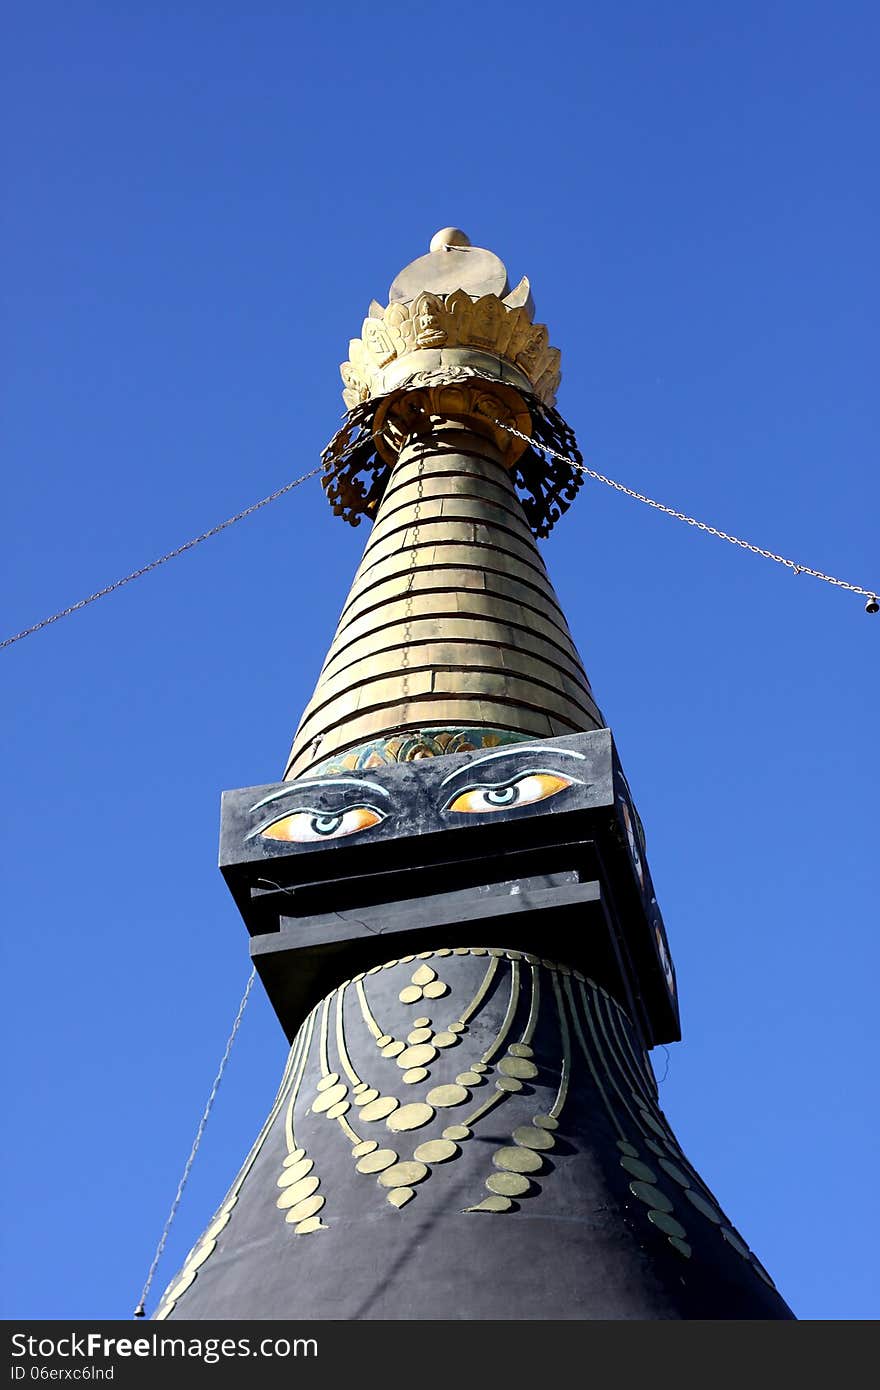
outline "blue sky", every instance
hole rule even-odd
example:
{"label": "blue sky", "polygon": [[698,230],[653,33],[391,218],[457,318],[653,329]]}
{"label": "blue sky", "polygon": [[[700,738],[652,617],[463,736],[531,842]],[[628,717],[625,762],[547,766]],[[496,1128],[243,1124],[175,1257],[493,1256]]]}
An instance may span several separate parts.
{"label": "blue sky", "polygon": [[[4,46],[5,298],[1,635],[16,631],[157,556],[313,466],[342,414],[338,369],[370,303],[442,225],[456,224],[531,279],[540,316],[564,355],[559,404],[593,467],[736,534],[864,586],[880,584],[877,548],[877,6],[857,0],[694,3],[426,4],[58,3],[13,2]],[[249,969],[245,932],[216,868],[219,791],[277,779],[367,536],[333,518],[315,482],[158,572],[0,654],[3,734],[6,1176],[3,1186],[3,1317],[126,1317],[135,1304]],[[685,1040],[671,1048],[660,1098],[685,1148],[802,1319],[877,1318],[876,1230],[864,1208],[876,1159],[877,691],[879,623],[856,597],[754,558],[589,483],[543,550],[634,791],[678,973]],[[257,990],[157,1279],[159,1293],[223,1196],[270,1103],[285,1057],[282,1033]]]}

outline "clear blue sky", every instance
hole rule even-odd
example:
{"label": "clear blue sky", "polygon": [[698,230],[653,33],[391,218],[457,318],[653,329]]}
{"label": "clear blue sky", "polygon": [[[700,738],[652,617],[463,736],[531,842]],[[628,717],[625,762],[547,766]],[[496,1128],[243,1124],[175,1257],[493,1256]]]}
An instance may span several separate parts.
{"label": "clear blue sky", "polygon": [[[574,3],[356,4],[15,0],[7,11],[3,61],[5,360],[2,636],[15,631],[144,563],[313,466],[342,413],[338,367],[369,306],[440,225],[458,224],[532,281],[539,312],[564,355],[560,406],[594,467],[737,534],[865,586],[880,584],[876,399],[878,7],[869,0]],[[245,931],[215,867],[220,789],[276,780],[367,536],[334,520],[316,482],[160,571],[2,654],[5,1160],[2,1220],[4,1317],[126,1317],[135,1304],[249,969]],[[543,550],[636,795],[678,971],[685,1041],[672,1047],[660,1096],[683,1144],[801,1318],[877,1318],[876,1227],[866,1209],[877,1160],[878,660],[880,625],[855,597],[760,561],[589,483]],[[255,994],[155,1288],[161,1292],[232,1179],[273,1096],[286,1049],[266,1002]]]}

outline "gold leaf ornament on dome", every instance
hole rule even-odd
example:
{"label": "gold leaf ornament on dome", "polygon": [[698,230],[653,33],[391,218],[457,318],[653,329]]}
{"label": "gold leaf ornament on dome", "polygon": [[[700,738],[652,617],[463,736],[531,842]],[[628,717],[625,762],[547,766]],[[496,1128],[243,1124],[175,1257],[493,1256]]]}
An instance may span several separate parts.
{"label": "gold leaf ornament on dome", "polygon": [[[402,359],[424,351],[470,350],[504,360],[519,371],[541,401],[552,406],[559,385],[561,356],[559,350],[550,346],[547,326],[532,323],[528,304],[512,304],[507,301],[523,297],[515,292],[504,299],[495,294],[484,294],[474,300],[460,288],[447,295],[424,291],[408,303],[393,303],[384,309],[374,304],[362,327],[362,336],[349,343],[349,359],[340,366],[344,389],[343,398],[348,409],[404,383],[408,379]],[[388,372],[396,365],[393,382]],[[414,372],[418,369],[417,359],[411,364]]]}

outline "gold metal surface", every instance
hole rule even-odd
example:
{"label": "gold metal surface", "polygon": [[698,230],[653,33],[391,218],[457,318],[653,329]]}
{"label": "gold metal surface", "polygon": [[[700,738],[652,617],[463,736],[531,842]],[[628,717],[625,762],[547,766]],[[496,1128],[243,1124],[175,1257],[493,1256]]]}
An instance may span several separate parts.
{"label": "gold metal surface", "polygon": [[[304,1155],[305,1150],[295,1148],[293,1141],[292,1111],[299,1085],[316,1013],[314,1008],[303,1023],[289,1052],[278,1091],[269,1113],[214,1221],[190,1255],[198,1256],[209,1246],[208,1255],[216,1248],[215,1236],[227,1223],[243,1185],[264,1143],[284,1105],[288,1101],[288,1110],[285,1119],[285,1130],[291,1162],[298,1162]],[[154,1317],[158,1321],[166,1320],[175,1308],[177,1298],[190,1286],[197,1276],[198,1269],[191,1266],[188,1259],[179,1275],[171,1282],[163,1295]]]}
{"label": "gold metal surface", "polygon": [[436,999],[445,996],[449,991],[448,985],[438,979],[426,985],[423,989],[423,994],[426,999]]}
{"label": "gold metal surface", "polygon": [[430,967],[426,965],[422,965],[412,974],[412,983],[417,985],[424,986],[437,978],[437,973]]}
{"label": "gold metal surface", "polygon": [[464,1122],[466,1126],[473,1127],[476,1123],[481,1118],[499,1103],[506,1099],[505,1093],[499,1091],[495,1091],[490,1095],[473,1111],[466,1116]]}
{"label": "gold metal surface", "polygon": [[[486,973],[475,994],[459,1017],[458,1024],[465,1026],[481,1007],[492,985],[500,963],[497,958],[491,958]],[[468,954],[468,948],[456,948],[455,954]]]}
{"label": "gold metal surface", "polygon": [[398,1161],[398,1156],[395,1151],[388,1149],[377,1149],[363,1157],[356,1164],[357,1171],[363,1174],[369,1174],[378,1173],[389,1168]]}
{"label": "gold metal surface", "polygon": [[326,1198],[316,1192],[300,1202],[286,1213],[286,1221],[292,1224],[305,1220],[313,1216],[324,1207]]}
{"label": "gold metal surface", "polygon": [[503,1213],[511,1210],[513,1204],[510,1198],[500,1195],[494,1195],[484,1199],[479,1203],[466,1209],[466,1211],[471,1212]]}
{"label": "gold metal surface", "polygon": [[319,1186],[319,1178],[312,1174],[303,1178],[282,1192],[276,1200],[276,1206],[280,1209],[288,1209],[312,1194]]}
{"label": "gold metal surface", "polygon": [[414,1188],[406,1186],[402,1186],[394,1188],[388,1192],[386,1200],[393,1206],[399,1209],[408,1203],[415,1195]]}
{"label": "gold metal surface", "polygon": [[432,367],[441,348],[449,361],[503,360],[522,373],[522,379],[548,406],[553,403],[560,376],[560,352],[550,346],[547,326],[533,322],[531,301],[516,305],[513,291],[503,296],[489,291],[474,298],[461,288],[447,293],[425,289],[408,302],[393,301],[384,308],[375,304],[361,326],[361,337],[349,341],[350,358],[340,366],[345,404],[348,410],[375,395],[380,397],[421,370]]}
{"label": "gold metal surface", "polygon": [[332,995],[328,995],[323,1002],[319,1046],[320,1066],[322,1077],[330,1073],[328,1046],[329,1014]]}
{"label": "gold metal surface", "polygon": [[538,1069],[536,1065],[525,1057],[517,1056],[507,1056],[500,1061],[498,1069],[502,1074],[510,1078],[517,1078],[521,1080],[530,1080],[538,1075]]}
{"label": "gold metal surface", "polygon": [[683,1171],[676,1165],[666,1158],[660,1158],[659,1165],[668,1176],[669,1176],[683,1188],[687,1189],[691,1186],[690,1181]]}
{"label": "gold metal surface", "polygon": [[630,1191],[648,1206],[661,1212],[672,1212],[673,1204],[666,1194],[649,1183],[638,1181],[632,1181],[629,1185]]}
{"label": "gold metal surface", "polygon": [[[571,1012],[575,1032],[595,1085],[600,1095],[606,1110],[615,1128],[620,1139],[625,1139],[625,1133],[621,1125],[616,1108],[611,1104],[595,1063],[594,1054],[586,1042],[570,978],[564,978],[563,985]],[[592,1022],[583,985],[580,985],[580,995],[590,1028],[592,1028]],[[595,1049],[598,1056],[598,1045],[594,1043]],[[554,984],[558,988],[554,976]]]}
{"label": "gold metal surface", "polygon": [[456,1143],[446,1139],[434,1139],[426,1142],[418,1146],[414,1152],[414,1159],[430,1164],[441,1163],[456,1157],[460,1151]]}
{"label": "gold metal surface", "polygon": [[656,1183],[657,1179],[656,1175],[651,1168],[639,1160],[628,1156],[623,1156],[620,1160],[621,1167],[625,1169],[631,1176],[647,1183]]}
{"label": "gold metal surface", "polygon": [[378,1121],[384,1119],[397,1109],[399,1102],[395,1097],[387,1096],[379,1096],[379,1098],[372,1100],[362,1107],[360,1114],[361,1119],[368,1122]]}
{"label": "gold metal surface", "polygon": [[543,1159],[539,1153],[533,1149],[528,1148],[511,1146],[498,1150],[493,1154],[492,1159],[494,1166],[500,1169],[518,1173],[534,1173],[540,1171],[543,1166]]}
{"label": "gold metal surface", "polygon": [[348,1093],[348,1087],[343,1083],[339,1083],[319,1093],[312,1103],[312,1110],[316,1113],[325,1113],[339,1101],[344,1099]]}
{"label": "gold metal surface", "polygon": [[312,1216],[298,1223],[294,1229],[294,1233],[299,1236],[306,1235],[321,1229],[326,1229],[323,1224],[319,1216]]}
{"label": "gold metal surface", "polygon": [[186,1289],[193,1283],[197,1276],[197,1270],[191,1268],[186,1270],[180,1278],[171,1286],[164,1296],[163,1306],[160,1311],[158,1318],[166,1317],[173,1308],[175,1302]]}
{"label": "gold metal surface", "polygon": [[523,1196],[531,1191],[531,1183],[529,1179],[520,1173],[501,1171],[491,1175],[486,1180],[485,1186],[493,1193],[509,1197]]}
{"label": "gold metal surface", "polygon": [[317,1011],[317,1006],[311,1012],[297,1035],[291,1054],[291,1058],[296,1057],[293,1079],[290,1089],[285,1116],[285,1134],[288,1153],[293,1152],[297,1147],[294,1134],[294,1112],[311,1044]]}
{"label": "gold metal surface", "polygon": [[[602,719],[512,482],[494,445],[479,433],[458,431],[460,453],[430,455],[425,468],[425,445],[416,439],[404,447],[376,513],[372,532],[313,695],[297,730],[285,776],[293,779],[319,764],[384,736],[388,738],[416,729],[470,726],[542,737],[602,726]],[[439,565],[453,565],[454,582]]]}
{"label": "gold metal surface", "polygon": [[407,1044],[411,1046],[427,1042],[432,1039],[433,1033],[431,1027],[415,1027],[407,1036]]}
{"label": "gold metal surface", "polygon": [[401,1106],[393,1111],[386,1120],[387,1127],[394,1132],[407,1131],[420,1127],[428,1123],[433,1119],[435,1111],[432,1105],[422,1102],[413,1102]]}
{"label": "gold metal surface", "polygon": [[363,1019],[371,1034],[377,1042],[383,1035],[370,1009],[366,995],[363,981],[358,981],[355,987]]}
{"label": "gold metal surface", "polygon": [[685,1227],[665,1210],[652,1209],[648,1213],[648,1220],[666,1235],[683,1239],[687,1234]]}
{"label": "gold metal surface", "polygon": [[396,1058],[397,1066],[403,1069],[413,1067],[422,1067],[436,1058],[438,1054],[436,1049],[431,1043],[421,1043],[407,1047],[400,1051]]}
{"label": "gold metal surface", "polygon": [[688,1188],[683,1194],[695,1208],[712,1223],[720,1225],[722,1221],[721,1213],[715,1205],[708,1201],[692,1188]]}
{"label": "gold metal surface", "polygon": [[417,985],[412,984],[404,987],[399,993],[398,997],[401,1002],[408,1005],[419,1001],[422,997],[422,989]]}
{"label": "gold metal surface", "polygon": [[513,1132],[513,1141],[519,1146],[535,1150],[544,1151],[554,1148],[555,1140],[552,1134],[545,1129],[532,1126],[519,1126]]}
{"label": "gold metal surface", "polygon": [[422,1066],[411,1068],[404,1073],[401,1079],[406,1084],[417,1084],[426,1078],[429,1074],[428,1069]]}
{"label": "gold metal surface", "polygon": [[489,1064],[503,1045],[512,1026],[519,1001],[520,969],[520,963],[512,960],[509,964],[510,972],[510,991],[507,1009],[498,1033],[493,1042],[483,1054],[480,1059],[483,1064]]}
{"label": "gold metal surface", "polygon": [[442,1049],[454,1046],[459,1042],[459,1038],[456,1032],[449,1030],[443,1030],[434,1034],[432,1041],[435,1047]]}
{"label": "gold metal surface", "polygon": [[387,1187],[414,1186],[429,1176],[429,1170],[426,1164],[412,1160],[400,1162],[382,1172],[377,1179],[380,1184]]}
{"label": "gold metal surface", "polygon": [[352,1156],[356,1158],[360,1158],[375,1151],[378,1147],[377,1141],[373,1140],[360,1141],[360,1142],[352,1148]]}
{"label": "gold metal surface", "polygon": [[570,1033],[558,980],[555,974],[551,978],[556,1004],[561,1046],[561,1060],[560,1077],[556,1095],[549,1115],[556,1120],[564,1109],[568,1093],[571,1074],[571,1048]]}
{"label": "gold metal surface", "polygon": [[446,1108],[461,1104],[469,1098],[469,1093],[464,1086],[456,1084],[444,1084],[433,1088],[428,1094],[427,1099],[433,1107]]}
{"label": "gold metal surface", "polygon": [[471,1137],[472,1131],[467,1127],[463,1125],[450,1125],[442,1131],[443,1138],[456,1142],[462,1142]]}
{"label": "gold metal surface", "polygon": [[277,1185],[281,1188],[290,1186],[309,1174],[314,1166],[314,1160],[304,1157],[296,1163],[282,1169],[282,1173],[277,1180]]}
{"label": "gold metal surface", "polygon": [[344,1071],[355,1090],[365,1087],[353,1067],[347,1050],[344,1027],[344,1002],[346,990],[346,986],[342,984],[337,991],[336,1006],[336,1041],[337,1051]]}

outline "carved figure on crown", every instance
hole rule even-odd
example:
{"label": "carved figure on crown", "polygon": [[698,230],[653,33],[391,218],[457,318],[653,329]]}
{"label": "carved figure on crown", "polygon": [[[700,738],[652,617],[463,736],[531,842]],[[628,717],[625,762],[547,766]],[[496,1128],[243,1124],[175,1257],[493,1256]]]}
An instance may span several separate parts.
{"label": "carved figure on crown", "polygon": [[362,339],[365,352],[375,369],[381,369],[390,363],[397,356],[397,349],[387,329],[383,323],[371,317],[365,320],[362,329]]}
{"label": "carved figure on crown", "polygon": [[369,399],[370,394],[369,385],[359,375],[350,362],[346,362],[340,365],[340,373],[344,386],[343,399],[347,409],[352,410],[359,404]]}
{"label": "carved figure on crown", "polygon": [[446,297],[445,304],[449,334],[449,345],[466,344],[470,341],[470,328],[475,305],[468,294],[460,289],[455,291]]}
{"label": "carved figure on crown", "polygon": [[516,363],[532,381],[543,371],[544,364],[543,359],[549,347],[548,331],[544,324],[531,325],[525,344],[516,355]]}
{"label": "carved figure on crown", "polygon": [[436,348],[447,344],[448,335],[446,316],[442,302],[436,295],[426,292],[418,296],[413,306],[413,317],[415,328],[415,343],[418,348]]}
{"label": "carved figure on crown", "polygon": [[[344,386],[343,397],[349,409],[367,399],[384,394],[387,389],[384,373],[387,367],[421,350],[445,348],[473,349],[513,363],[527,376],[540,400],[551,406],[560,377],[560,351],[550,347],[546,326],[531,323],[529,306],[512,306],[494,294],[485,294],[475,301],[460,288],[445,297],[425,290],[411,302],[394,302],[384,310],[374,301],[362,328],[362,338],[350,340],[350,359],[341,368]],[[396,385],[405,379],[398,372],[394,379]]]}
{"label": "carved figure on crown", "polygon": [[385,311],[384,322],[397,349],[398,355],[402,356],[416,347],[414,325],[409,305],[396,303],[388,306]]}
{"label": "carved figure on crown", "polygon": [[492,295],[484,295],[473,304],[470,325],[469,341],[473,346],[494,352],[501,356],[505,355],[504,349],[510,336],[510,331],[507,326],[509,312],[498,298]]}

